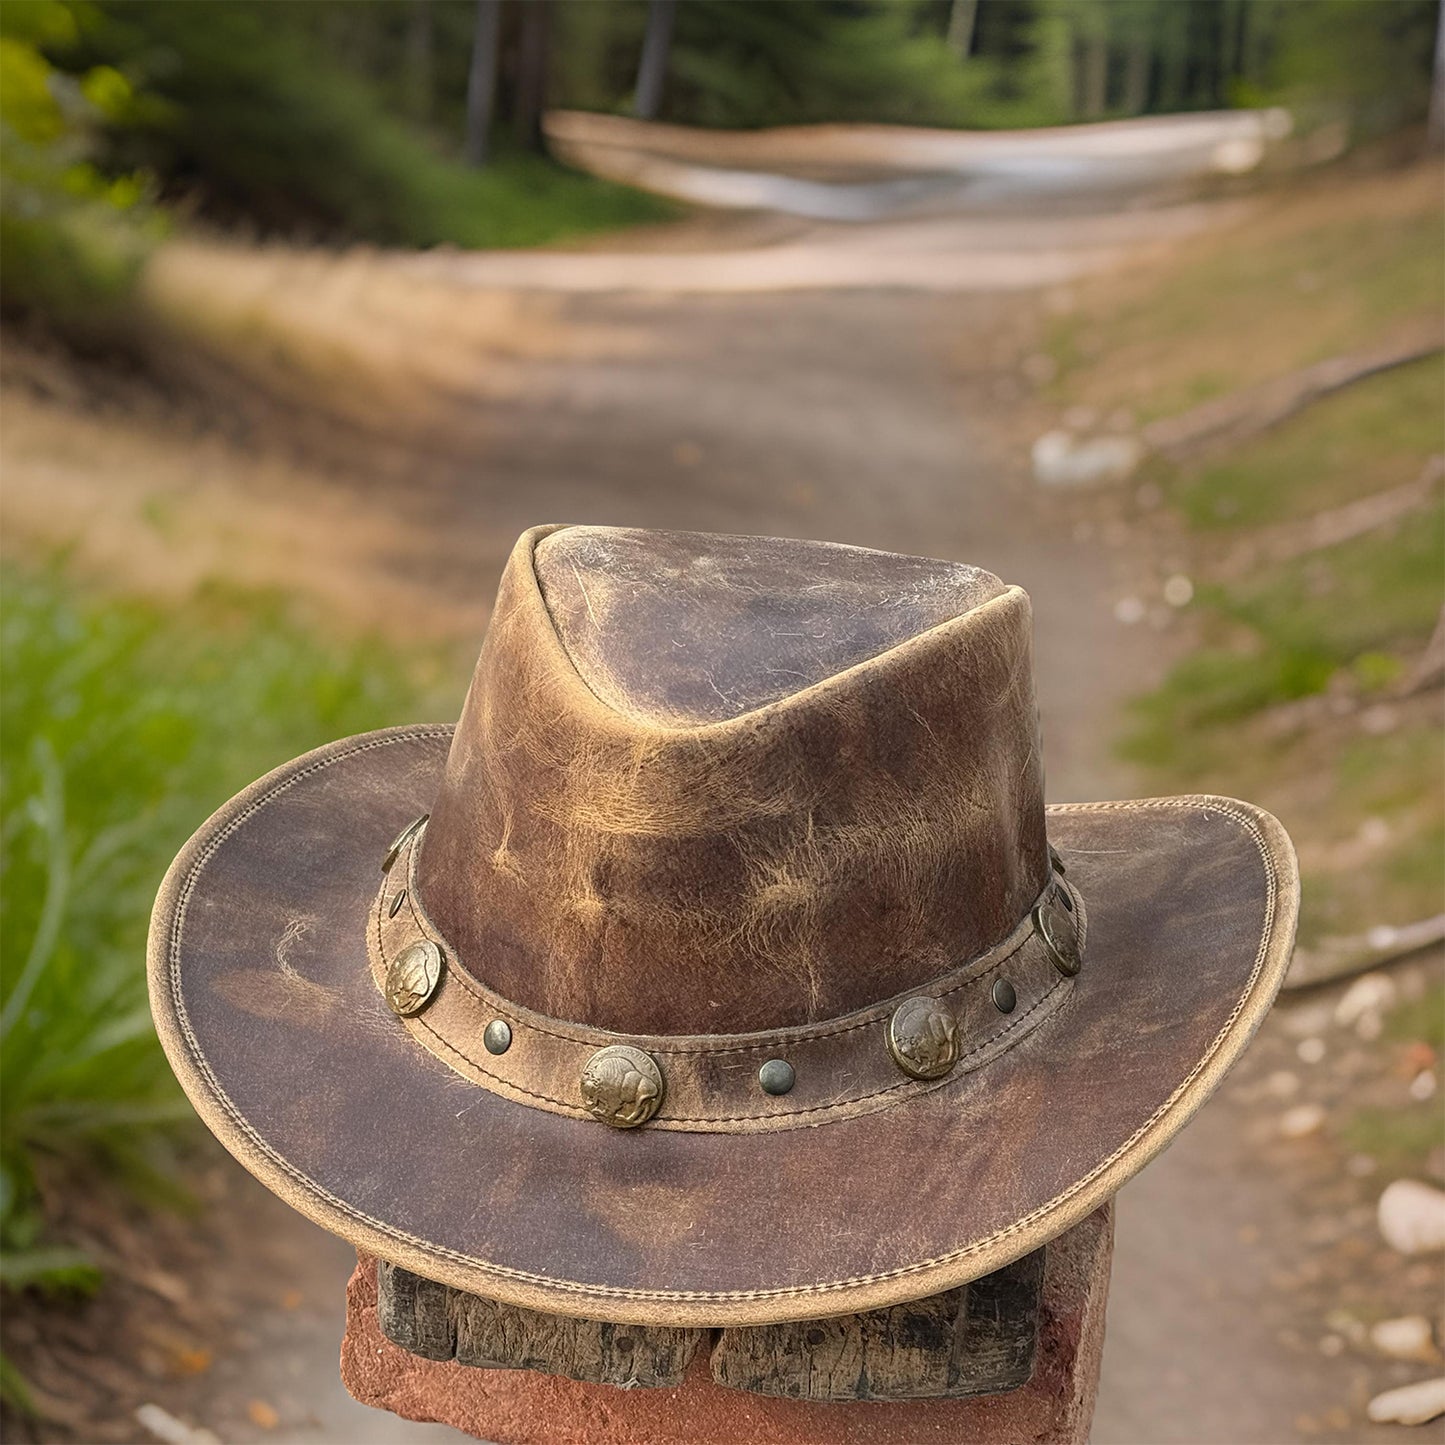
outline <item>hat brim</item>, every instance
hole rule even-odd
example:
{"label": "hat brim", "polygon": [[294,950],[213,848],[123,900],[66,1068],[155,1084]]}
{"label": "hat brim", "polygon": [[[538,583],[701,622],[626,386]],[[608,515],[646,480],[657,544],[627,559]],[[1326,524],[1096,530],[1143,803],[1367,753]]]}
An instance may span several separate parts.
{"label": "hat brim", "polygon": [[184,847],[163,883],[152,919],[149,958],[153,1011],[170,1062],[203,1120],[245,1167],[300,1212],[364,1250],[459,1288],[546,1312],[638,1323],[712,1325],[803,1319],[886,1306],[958,1286],[1031,1251],[1087,1215],[1170,1141],[1219,1083],[1270,1007],[1289,960],[1298,908],[1298,876],[1289,838],[1268,813],[1225,798],[1190,797],[1049,807],[1048,829],[1089,909],[1085,963],[1066,1006],[988,1066],[880,1111],[811,1128],[743,1134],[611,1129],[515,1103],[461,1078],[399,1028],[371,978],[364,935],[387,843],[436,796],[452,731],[449,727],[390,729],[328,745],[274,771],[221,808]]}

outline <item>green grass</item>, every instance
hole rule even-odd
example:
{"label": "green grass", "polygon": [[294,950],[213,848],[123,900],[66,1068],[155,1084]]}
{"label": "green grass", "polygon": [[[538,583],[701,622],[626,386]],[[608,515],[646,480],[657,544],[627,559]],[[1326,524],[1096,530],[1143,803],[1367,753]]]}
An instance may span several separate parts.
{"label": "green grass", "polygon": [[1445,359],[1436,356],[1376,376],[1322,400],[1255,441],[1205,465],[1179,473],[1166,484],[1167,494],[1194,528],[1250,527],[1297,519],[1359,499],[1381,489],[1414,480],[1427,458],[1442,446],[1441,398],[1445,395]]}
{"label": "green grass", "polygon": [[1404,1001],[1396,1006],[1385,1019],[1385,1036],[1393,1041],[1402,1043],[1423,1042],[1437,1051],[1445,1050],[1445,983],[1437,982],[1430,987],[1417,999]]}
{"label": "green grass", "polygon": [[[1342,1143],[1353,1150],[1373,1156],[1391,1176],[1419,1172],[1441,1141],[1440,1114],[1438,1099],[1386,1108],[1372,1107],[1356,1110],[1346,1121],[1341,1130]],[[1396,1046],[1423,1042],[1438,1053],[1445,1049],[1445,984],[1435,982],[1420,997],[1397,1004],[1385,1018],[1384,1038]]]}
{"label": "green grass", "polygon": [[1403,922],[1437,912],[1445,881],[1445,755],[1437,728],[1428,725],[1402,728],[1379,737],[1353,736],[1321,770],[1322,792],[1317,805],[1316,829],[1327,826],[1326,820],[1341,820],[1334,843],[1368,817],[1382,822],[1389,830],[1389,841],[1365,866],[1333,871],[1307,870],[1303,883],[1307,907],[1301,930],[1306,943],[1328,934],[1351,936],[1378,922]]}
{"label": "green grass", "polygon": [[466,247],[507,248],[541,245],[592,233],[676,217],[681,208],[661,198],[572,170],[539,156],[503,155],[483,171],[471,171],[439,160],[415,173],[417,192],[412,226],[403,239],[420,244],[447,242]]}
{"label": "green grass", "polygon": [[402,664],[376,642],[334,644],[298,628],[274,600],[212,592],[177,618],[140,604],[83,598],[56,573],[6,570],[0,640],[6,706],[0,736],[0,1043],[0,1235],[6,1284],[83,1287],[95,1281],[91,1262],[47,1236],[37,1165],[47,1155],[86,1155],[113,1166],[138,1185],[168,1185],[168,1141],[175,1125],[191,1117],[154,1038],[146,997],[144,945],[150,903],[172,855],[207,814],[258,774],[302,751],[349,732],[456,711],[456,698],[439,698],[429,672]]}
{"label": "green grass", "polygon": [[1367,1154],[1375,1158],[1390,1176],[1402,1176],[1420,1171],[1440,1141],[1440,1123],[1438,1106],[1431,1102],[1387,1108],[1367,1108],[1356,1110],[1344,1123],[1339,1131],[1341,1141],[1351,1152]]}
{"label": "green grass", "polygon": [[1175,665],[1160,688],[1133,705],[1133,727],[1121,745],[1126,758],[1158,768],[1185,768],[1207,742],[1206,731],[1243,720],[1273,705],[1325,691],[1338,670],[1350,668],[1356,686],[1366,690],[1392,681],[1400,669],[1394,649],[1424,642],[1435,624],[1442,602],[1441,556],[1445,548],[1445,505],[1439,503],[1398,524],[1263,572],[1245,583],[1201,586],[1194,606],[1204,614],[1205,644]]}
{"label": "green grass", "polygon": [[1253,629],[1280,657],[1315,658],[1338,667],[1364,655],[1426,640],[1437,620],[1445,587],[1440,558],[1445,555],[1445,505],[1437,503],[1387,528],[1285,564],[1249,582],[1213,592],[1221,612]]}

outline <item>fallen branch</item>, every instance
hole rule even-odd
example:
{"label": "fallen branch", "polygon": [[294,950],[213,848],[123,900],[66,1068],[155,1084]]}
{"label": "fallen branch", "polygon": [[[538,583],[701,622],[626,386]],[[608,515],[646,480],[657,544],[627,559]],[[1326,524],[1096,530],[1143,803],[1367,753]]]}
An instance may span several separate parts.
{"label": "fallen branch", "polygon": [[1327,938],[1312,950],[1297,949],[1283,984],[1285,990],[1299,990],[1333,983],[1401,961],[1425,949],[1445,942],[1445,913],[1401,927],[1381,925],[1361,935]]}
{"label": "fallen branch", "polygon": [[1140,435],[1148,450],[1177,462],[1209,447],[1233,445],[1273,427],[1320,398],[1379,373],[1437,354],[1445,347],[1438,320],[1432,316],[1414,324],[1386,343],[1323,361],[1281,377],[1216,398],[1179,415],[1159,420],[1145,427]]}
{"label": "fallen branch", "polygon": [[1432,456],[1415,480],[1304,519],[1262,529],[1235,546],[1221,565],[1219,576],[1235,577],[1249,574],[1262,563],[1281,563],[1349,541],[1396,522],[1427,504],[1433,498],[1437,485],[1445,474],[1445,457]]}

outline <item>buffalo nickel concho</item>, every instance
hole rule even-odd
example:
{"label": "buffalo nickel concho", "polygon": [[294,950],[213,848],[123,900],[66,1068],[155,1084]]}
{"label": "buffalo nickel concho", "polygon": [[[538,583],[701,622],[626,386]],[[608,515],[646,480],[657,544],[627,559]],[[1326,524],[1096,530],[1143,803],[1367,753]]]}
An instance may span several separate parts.
{"label": "buffalo nickel concho", "polygon": [[1082,962],[1078,939],[1078,931],[1072,908],[1072,899],[1068,908],[1063,905],[1063,893],[1056,887],[1047,899],[1033,910],[1034,927],[1056,969],[1065,977],[1073,977],[1079,973]]}
{"label": "buffalo nickel concho", "polygon": [[957,1024],[952,1014],[933,997],[920,996],[906,1000],[892,1013],[887,1030],[887,1044],[892,1057],[904,1073],[915,1079],[930,1080],[941,1078],[953,1068],[958,1058],[959,1048]]}
{"label": "buffalo nickel concho", "polygon": [[419,1013],[430,1001],[440,980],[442,969],[442,955],[437,945],[429,940],[423,940],[410,945],[397,955],[388,968],[385,983],[385,997],[390,1008],[399,1016],[408,1017]]}
{"label": "buffalo nickel concho", "polygon": [[626,1129],[644,1124],[656,1114],[662,1102],[664,1087],[663,1076],[655,1060],[644,1051],[627,1045],[610,1045],[595,1052],[584,1066],[581,1077],[581,1095],[586,1108],[596,1117],[612,1127]]}

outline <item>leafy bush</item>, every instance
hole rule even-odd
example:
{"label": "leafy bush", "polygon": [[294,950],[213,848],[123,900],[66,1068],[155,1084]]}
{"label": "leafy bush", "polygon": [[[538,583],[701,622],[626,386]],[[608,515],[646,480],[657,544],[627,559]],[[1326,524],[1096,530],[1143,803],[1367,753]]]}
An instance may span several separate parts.
{"label": "leafy bush", "polygon": [[167,196],[193,198],[218,219],[403,245],[520,245],[666,214],[662,203],[615,184],[568,172],[539,157],[506,157],[483,172],[464,168],[433,149],[421,133],[385,109],[377,86],[336,62],[294,6],[235,0],[212,4],[179,4],[164,0],[130,0],[89,9],[73,45],[53,51],[71,68],[103,64],[132,79],[132,101],[113,110],[108,128],[110,165],[123,170],[141,166],[161,177]]}
{"label": "leafy bush", "polygon": [[6,705],[0,731],[0,1069],[0,1236],[6,1284],[84,1285],[94,1273],[83,1257],[47,1242],[35,1161],[46,1154],[95,1153],[137,1182],[164,1183],[168,1175],[167,1126],[191,1117],[154,1038],[146,996],[144,946],[149,908],[165,867],[188,834],[226,797],[271,766],[331,738],[416,717],[419,681],[374,643],[332,648],[289,625],[277,610],[213,598],[186,622],[142,605],[75,601],[55,574],[5,573],[5,606],[0,631]]}
{"label": "leafy bush", "polygon": [[98,129],[106,117],[131,104],[130,88],[118,71],[97,65],[73,76],[56,71],[40,48],[75,39],[73,12],[57,0],[19,0],[0,9],[0,299],[11,314],[41,314],[78,339],[108,336],[116,330],[158,227],[145,201],[145,180],[136,174],[102,175],[92,163]]}

